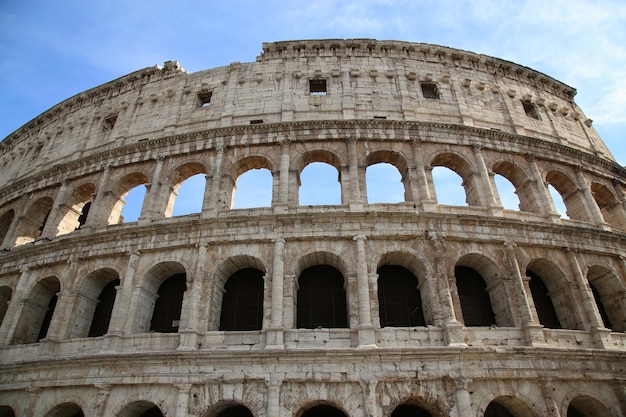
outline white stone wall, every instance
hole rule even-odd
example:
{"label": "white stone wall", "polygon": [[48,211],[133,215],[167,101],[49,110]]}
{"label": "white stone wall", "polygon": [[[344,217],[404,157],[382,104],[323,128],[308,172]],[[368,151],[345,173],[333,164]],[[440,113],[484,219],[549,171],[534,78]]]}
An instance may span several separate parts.
{"label": "white stone wall", "polygon": [[[491,402],[501,404],[517,417],[566,416],[571,405],[586,415],[625,417],[626,290],[624,169],[618,166],[573,101],[574,89],[515,63],[433,45],[391,42],[327,40],[265,44],[258,60],[189,74],[173,62],[133,73],[60,103],[0,143],[0,416],[73,416],[81,409],[85,416],[139,416],[156,405],[164,416],[216,416],[233,405],[245,405],[255,416],[300,416],[317,404],[331,405],[349,416],[387,417],[401,404],[416,404],[436,416],[482,416]],[[333,265],[345,279],[348,328],[298,329],[296,324],[298,279],[304,268],[317,265]],[[384,265],[400,265],[416,275],[427,326],[380,328],[377,269]],[[224,284],[233,273],[249,266],[264,272],[262,329],[257,331],[219,331]],[[496,320],[493,326],[465,326],[455,279],[455,265],[473,268],[485,281]],[[300,173],[310,162],[326,162],[336,168],[341,179],[341,205],[299,206]],[[187,275],[178,333],[150,333],[150,323],[160,282],[173,272]],[[272,207],[231,210],[233,187],[238,176],[257,167],[272,173]],[[368,204],[365,170],[379,161],[393,164],[402,175],[406,201],[395,204]],[[461,175],[469,207],[439,205],[431,170],[445,165]],[[202,211],[184,216],[172,217],[177,186],[194,174],[206,175]],[[525,271],[542,274],[563,329],[549,329],[541,326]],[[86,338],[102,286],[120,279],[107,335]],[[120,223],[125,192],[142,183],[148,189],[139,221]],[[514,183],[521,210],[503,210],[493,178],[498,173]],[[46,337],[34,342],[51,293],[58,297]],[[550,183],[563,195],[570,219],[560,218],[547,191]],[[314,78],[327,80],[327,95],[309,95],[308,80]],[[590,286],[596,289],[613,326],[606,329]],[[436,83],[439,99],[425,99],[420,82]],[[87,222],[77,229],[80,212],[91,201]],[[211,106],[199,107],[199,94],[211,92]],[[540,119],[526,115],[522,101],[532,103]]]}

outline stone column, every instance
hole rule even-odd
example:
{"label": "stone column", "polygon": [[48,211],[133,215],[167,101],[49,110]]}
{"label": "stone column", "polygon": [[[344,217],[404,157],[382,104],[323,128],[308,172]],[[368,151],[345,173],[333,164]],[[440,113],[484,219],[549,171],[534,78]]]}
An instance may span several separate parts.
{"label": "stone column", "polygon": [[546,184],[539,170],[535,155],[530,154],[525,157],[528,162],[533,179],[536,183],[537,203],[543,215],[549,217],[553,220],[561,219],[557,211]]}
{"label": "stone column", "polygon": [[597,225],[606,225],[604,218],[597,203],[593,197],[589,188],[581,167],[579,166],[576,170],[576,174],[578,183],[583,199],[585,205],[592,221]]}
{"label": "stone column", "polygon": [[373,375],[365,375],[366,381],[359,381],[364,394],[363,403],[364,408],[366,416],[371,417],[379,417],[379,407],[377,406],[376,393],[376,388],[378,381],[374,379]]}
{"label": "stone column", "polygon": [[105,166],[95,195],[93,198],[92,204],[85,226],[82,228],[89,227],[96,227],[108,224],[108,218],[109,214],[104,212],[105,196],[105,191],[108,185],[110,174],[110,166]]}
{"label": "stone column", "polygon": [[348,166],[349,180],[346,185],[349,187],[349,205],[359,210],[365,202],[362,198],[361,194],[359,176],[359,171],[356,138],[351,137],[347,139],[348,149]]}
{"label": "stone column", "polygon": [[191,388],[191,384],[176,384],[175,386],[177,389],[176,403],[175,408],[174,417],[186,417],[189,415],[188,413],[189,393]]}
{"label": "stone column", "polygon": [[457,415],[459,417],[467,417],[472,415],[471,404],[471,399],[470,394],[468,388],[468,384],[472,381],[468,378],[463,378],[461,377],[456,380],[457,385],[457,389],[455,393],[455,399]]}
{"label": "stone column", "polygon": [[[424,210],[429,211],[433,211],[436,203],[432,193],[431,195],[430,183],[432,183],[432,177],[429,184],[429,181],[424,164],[420,138],[416,138],[413,142],[413,151],[415,167],[416,181],[413,192],[414,199],[420,206]],[[432,176],[432,167],[430,171]]]}
{"label": "stone column", "polygon": [[274,255],[272,271],[271,294],[271,308],[270,327],[267,334],[266,348],[280,349],[284,348],[283,339],[283,310],[284,288],[284,263],[285,241],[282,237],[273,240],[274,244]]}
{"label": "stone column", "polygon": [[[135,273],[142,255],[138,248],[127,253],[128,259],[128,263],[124,277],[120,277],[121,281],[121,285],[116,288],[117,292],[113,310],[107,335],[109,337],[119,337],[126,333],[130,333],[133,318],[134,308],[131,308],[131,299],[134,285],[133,284]],[[114,339],[108,341],[109,345],[105,345],[105,350],[114,350]]]}
{"label": "stone column", "polygon": [[47,219],[40,237],[45,238],[52,238],[56,236],[59,219],[57,218],[59,214],[60,208],[65,205],[66,197],[68,186],[68,182],[65,180],[63,180],[59,189],[56,197],[52,207],[48,215]]}
{"label": "stone column", "polygon": [[626,216],[626,196],[623,191],[621,182],[616,178],[613,178],[612,181],[613,188],[622,207],[622,209],[625,213]]}
{"label": "stone column", "polygon": [[196,244],[198,251],[195,267],[193,274],[188,274],[187,279],[188,290],[185,293],[185,299],[183,303],[183,311],[181,311],[181,318],[185,318],[184,323],[181,323],[181,327],[179,332],[181,335],[179,345],[177,350],[184,351],[192,351],[197,349],[197,341],[199,334],[199,320],[200,306],[202,303],[202,297],[207,259],[208,243],[205,242]]}
{"label": "stone column", "polygon": [[279,179],[278,196],[274,197],[277,206],[282,206],[286,207],[289,203],[289,179],[290,157],[289,151],[290,149],[290,140],[285,140],[280,143],[281,147],[281,154],[279,175]]}
{"label": "stone column", "polygon": [[280,417],[280,393],[282,382],[269,378],[268,385],[268,389],[266,409],[266,417]]}
{"label": "stone column", "polygon": [[[75,318],[72,313],[79,296],[78,289],[72,289],[66,288],[57,294],[58,297],[54,313],[45,339],[52,340],[61,340],[67,338],[69,333],[69,329]],[[78,271],[81,260],[73,259],[68,260],[69,266],[61,281],[68,284],[72,283],[74,277],[79,276]]]}
{"label": "stone column", "polygon": [[224,147],[220,144],[216,149],[215,163],[213,173],[211,179],[210,189],[209,186],[209,179],[207,176],[207,188],[209,191],[205,193],[203,202],[202,217],[209,217],[215,214],[217,207],[217,203],[220,191],[221,169],[224,152]]}
{"label": "stone column", "polygon": [[552,381],[548,380],[541,384],[541,387],[547,412],[546,417],[561,417],[559,406],[557,402],[554,398],[554,394],[555,388],[553,385]]}
{"label": "stone column", "polygon": [[155,158],[156,165],[152,176],[151,183],[146,186],[147,188],[146,194],[139,219],[139,221],[148,221],[163,216],[164,207],[162,210],[159,200],[165,198],[165,202],[170,196],[161,196],[161,181],[160,177],[165,157],[160,155]]}
{"label": "stone column", "polygon": [[95,407],[94,414],[97,417],[105,417],[107,413],[106,414],[106,409],[109,396],[110,392],[112,386],[105,384],[96,384],[94,387],[98,389],[97,402]]}
{"label": "stone column", "polygon": [[357,255],[356,264],[357,286],[358,308],[358,319],[359,327],[358,331],[359,337],[359,347],[375,347],[375,335],[371,320],[370,290],[369,277],[367,266],[367,258],[365,246],[366,235],[356,235],[353,239],[356,243]]}
{"label": "stone column", "polygon": [[500,207],[495,197],[497,195],[492,182],[481,152],[482,147],[478,145],[472,145],[474,155],[477,167],[478,167],[480,180],[476,185],[479,191],[479,197],[483,205],[490,207]]}
{"label": "stone column", "polygon": [[454,303],[450,287],[444,249],[445,245],[445,238],[433,232],[429,232],[430,241],[433,248],[434,258],[434,277],[433,288],[437,296],[436,301],[437,307],[433,306],[434,325],[441,325],[444,329],[447,344],[451,346],[466,346],[464,339],[463,328],[463,324],[458,321],[456,317]]}
{"label": "stone column", "polygon": [[29,392],[28,404],[24,412],[24,417],[32,417],[36,416],[35,411],[37,410],[37,406],[40,402],[39,399],[41,392],[41,388],[30,388],[26,390]]}
{"label": "stone column", "polygon": [[1,326],[0,327],[0,346],[8,346],[13,338],[15,332],[21,315],[23,311],[28,295],[25,291],[30,285],[32,270],[28,265],[22,267],[20,276],[18,283],[10,301]]}

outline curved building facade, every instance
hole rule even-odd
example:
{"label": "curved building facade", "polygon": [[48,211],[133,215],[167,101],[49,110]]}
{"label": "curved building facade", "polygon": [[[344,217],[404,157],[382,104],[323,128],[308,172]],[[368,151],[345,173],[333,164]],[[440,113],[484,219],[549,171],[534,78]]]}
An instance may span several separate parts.
{"label": "curved building facade", "polygon": [[[575,90],[546,75],[509,61],[435,45],[361,39],[267,42],[256,60],[188,74],[176,61],[135,72],[65,100],[23,126],[0,143],[0,416],[46,417],[239,417],[511,417],[626,417],[626,175],[574,101]],[[316,162],[336,173],[337,204],[303,202],[304,172]],[[263,207],[232,208],[241,175],[267,173],[268,182],[258,188],[270,196]],[[174,210],[190,178],[201,208],[181,216]],[[372,173],[381,165],[397,173],[395,182],[379,175],[384,197],[374,201]],[[127,213],[126,198],[136,190],[146,193],[136,219]],[[439,184],[441,172],[458,179],[458,192],[451,192]],[[501,182],[510,186],[519,204],[506,208]],[[401,189],[402,201],[390,201],[392,185]],[[462,203],[444,203],[451,194],[463,195]],[[333,187],[315,183],[322,195]]]}

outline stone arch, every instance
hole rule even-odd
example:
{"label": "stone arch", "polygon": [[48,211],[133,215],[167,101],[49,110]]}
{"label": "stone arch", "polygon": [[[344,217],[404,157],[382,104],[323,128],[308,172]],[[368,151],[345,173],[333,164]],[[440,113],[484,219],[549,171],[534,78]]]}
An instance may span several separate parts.
{"label": "stone arch", "polygon": [[53,206],[53,199],[47,196],[38,199],[30,205],[25,214],[20,220],[17,231],[16,245],[32,242],[42,234],[49,215]]}
{"label": "stone arch", "polygon": [[120,285],[119,273],[115,269],[109,268],[102,268],[88,274],[83,280],[78,291],[73,315],[74,323],[70,331],[69,338],[91,337],[104,335],[107,331],[111,316],[116,293],[115,287]]}
{"label": "stone arch", "polygon": [[16,417],[16,415],[13,408],[11,406],[7,405],[0,405],[0,417]]}
{"label": "stone arch", "polygon": [[226,290],[226,286],[229,279],[240,271],[246,269],[253,269],[258,271],[263,274],[263,284],[265,287],[265,281],[264,277],[267,272],[267,268],[261,259],[251,255],[240,254],[226,258],[217,264],[213,276],[213,284],[214,288],[213,295],[213,300],[209,308],[209,330],[218,330],[220,326],[221,316],[224,297]]}
{"label": "stone arch", "polygon": [[45,417],[84,417],[84,414],[82,408],[74,402],[65,402],[58,405],[53,408],[45,414]]}
{"label": "stone arch", "polygon": [[[413,295],[419,297],[415,305],[421,311],[418,313],[422,316],[424,324],[433,324],[433,319],[429,283],[426,278],[426,268],[423,262],[418,259],[413,255],[402,251],[392,251],[384,254],[381,258],[376,268],[378,276],[377,296],[379,316],[380,317],[381,294],[380,290],[381,276],[381,268],[386,267],[398,267],[409,273],[404,280],[408,282],[411,276],[416,280],[414,288],[407,288],[407,291],[413,291]],[[417,310],[412,314],[418,314]]]}
{"label": "stone arch", "polygon": [[152,402],[147,400],[137,400],[129,403],[120,410],[116,415],[118,417],[163,417],[165,415],[159,406]]}
{"label": "stone arch", "polygon": [[229,200],[231,209],[234,208],[234,203],[237,187],[237,183],[241,176],[248,173],[253,170],[264,170],[268,171],[272,177],[272,183],[269,190],[264,190],[265,192],[269,192],[269,202],[273,200],[276,178],[273,173],[275,169],[271,161],[267,157],[260,155],[250,156],[241,158],[232,165],[230,175],[230,179],[233,185],[227,188],[230,192]]}
{"label": "stone arch", "polygon": [[407,160],[405,156],[398,152],[387,150],[380,150],[368,154],[366,160],[366,169],[376,164],[383,163],[389,164],[396,168],[400,174],[402,184],[404,191],[404,201],[414,201],[414,197],[412,194],[412,184],[411,186]]}
{"label": "stone arch", "polygon": [[12,344],[25,344],[34,343],[46,337],[53,314],[56,306],[57,296],[61,289],[60,282],[55,276],[49,276],[36,282],[31,289],[28,296],[24,301],[20,317],[13,336]]}
{"label": "stone arch", "polygon": [[[179,197],[178,191],[183,183],[193,176],[200,174],[208,175],[208,169],[202,162],[189,162],[172,169],[168,177],[169,193],[168,199],[165,207],[164,216],[167,217],[171,217],[173,213],[174,207]],[[204,194],[204,187],[201,191],[202,197]],[[182,196],[179,198],[184,198],[186,196]]]}
{"label": "stone arch", "polygon": [[605,402],[589,392],[583,392],[569,398],[571,398],[567,403],[561,415],[569,417],[593,417],[597,416],[608,417],[612,417],[616,415],[605,404]]}
{"label": "stone arch", "polygon": [[622,204],[610,189],[604,185],[593,181],[590,186],[592,195],[602,214],[604,221],[613,227],[620,230],[626,230],[626,214]]}
{"label": "stone arch", "polygon": [[9,242],[4,242],[7,236],[8,232],[15,217],[15,210],[11,209],[7,209],[0,217],[0,248],[4,246],[9,246]]}
{"label": "stone arch", "polygon": [[450,152],[444,152],[438,154],[431,159],[430,166],[433,167],[441,166],[452,170],[462,178],[462,185],[465,191],[466,197],[466,201],[469,206],[480,206],[481,202],[477,184],[476,183],[475,176],[472,169],[472,165],[461,155]]}
{"label": "stone arch", "polygon": [[517,165],[509,161],[498,161],[493,165],[492,170],[495,173],[501,175],[513,184],[517,196],[519,200],[519,210],[529,212],[540,214],[540,208],[537,202],[536,194],[535,190],[536,184],[532,181],[530,176],[521,168]]}
{"label": "stone arch", "polygon": [[2,324],[3,320],[8,309],[8,306],[13,294],[13,289],[8,286],[0,286],[0,325]]}
{"label": "stone arch", "polygon": [[154,332],[165,333],[174,333],[178,331],[184,293],[187,288],[187,274],[186,269],[181,263],[174,261],[164,261],[151,267],[143,277],[140,286],[136,288],[137,298],[135,317],[133,324],[134,333]]}
{"label": "stone arch", "polygon": [[572,307],[573,303],[570,301],[577,299],[572,292],[571,286],[566,276],[561,269],[553,262],[545,258],[538,258],[529,262],[526,268],[526,275],[532,277],[529,273],[534,274],[540,278],[548,290],[547,294],[552,302],[557,317],[560,325],[563,328],[576,330],[581,328],[581,324],[577,320]]}
{"label": "stone arch", "polygon": [[96,192],[96,186],[90,182],[86,182],[75,188],[63,204],[60,210],[58,226],[57,225],[56,235],[61,235],[69,233],[80,228],[86,223],[87,217],[91,207],[91,201]]}
{"label": "stone arch", "polygon": [[265,273],[257,268],[244,268],[239,270],[229,277],[224,287],[224,291],[221,310],[219,330],[224,331],[233,330],[238,331],[261,330],[263,321],[264,279]]}
{"label": "stone arch", "polygon": [[493,399],[483,408],[484,412],[479,416],[488,417],[534,417],[538,414],[532,410],[531,406],[519,398],[509,395],[503,395]]}
{"label": "stone arch", "polygon": [[313,252],[302,257],[296,264],[296,294],[295,298],[296,308],[296,328],[347,328],[349,324],[347,294],[347,281],[345,272],[346,268],[342,259],[330,252]]}
{"label": "stone arch", "polygon": [[140,171],[135,171],[119,177],[111,188],[110,196],[105,204],[106,206],[106,210],[109,214],[108,221],[108,225],[123,223],[122,211],[126,203],[125,198],[130,191],[136,187],[148,184],[150,181],[148,175]]}
{"label": "stone arch", "polygon": [[208,408],[200,417],[254,417],[255,415],[249,407],[239,402],[235,401],[221,401],[216,404]]}
{"label": "stone arch", "polygon": [[[496,325],[502,327],[513,326],[513,321],[511,303],[508,298],[504,283],[501,278],[502,274],[494,261],[482,254],[470,253],[460,257],[455,264],[454,271],[462,316],[466,325],[475,326]],[[492,319],[489,313],[490,309],[493,315]],[[495,320],[491,323],[486,322],[490,320]],[[482,279],[483,284],[479,283]]]}
{"label": "stone arch", "polygon": [[341,159],[336,153],[326,150],[319,149],[306,152],[297,159],[294,165],[297,172],[297,184],[298,186],[295,190],[295,201],[300,201],[300,186],[302,186],[301,176],[302,172],[308,164],[319,162],[327,164],[333,167],[337,170],[338,177],[338,181],[342,190],[340,192],[342,200],[340,204],[345,204],[344,197],[344,193],[341,172],[341,168],[342,164]]}
{"label": "stone arch", "polygon": [[626,290],[616,274],[607,267],[598,265],[588,267],[587,278],[594,293],[596,303],[600,314],[606,327],[618,332],[622,332],[626,331]]}
{"label": "stone arch", "polygon": [[551,170],[546,173],[545,181],[554,187],[561,196],[566,209],[567,215],[571,220],[591,221],[591,217],[587,210],[583,196],[579,190],[579,188],[575,181],[562,171]]}
{"label": "stone arch", "polygon": [[295,413],[294,417],[348,417],[349,415],[340,405],[333,402],[327,401],[316,401],[316,402],[308,404],[302,407]]}

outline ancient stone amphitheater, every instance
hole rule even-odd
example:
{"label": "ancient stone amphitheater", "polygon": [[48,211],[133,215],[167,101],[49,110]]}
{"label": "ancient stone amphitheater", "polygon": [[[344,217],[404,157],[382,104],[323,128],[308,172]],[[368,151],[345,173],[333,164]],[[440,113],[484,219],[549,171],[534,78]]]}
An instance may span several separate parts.
{"label": "ancient stone amphitheater", "polygon": [[[367,40],[318,40],[266,43],[256,60],[188,74],[176,61],[134,72],[65,100],[23,126],[0,143],[0,416],[73,417],[201,416],[206,417],[499,417],[626,417],[626,170],[618,165],[573,99],[576,90],[546,75],[509,61],[430,44]],[[342,188],[336,205],[301,204],[301,174],[311,162],[334,166]],[[231,207],[238,177],[253,169],[271,173],[271,205],[241,209]],[[367,169],[382,163],[396,168],[404,191],[404,202],[369,202]],[[181,216],[172,215],[181,183],[201,173],[202,210]],[[467,205],[442,204],[445,192],[435,184],[437,169],[449,169],[461,178]],[[136,186],[147,190],[138,220],[123,222],[125,197]],[[520,209],[504,209],[497,177],[513,185]],[[560,196],[568,214],[559,215],[554,197]]]}

